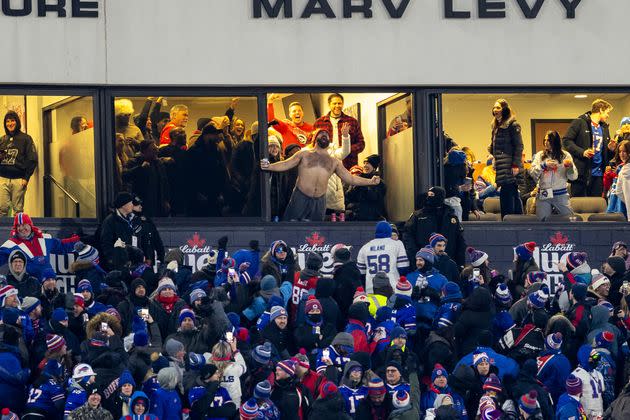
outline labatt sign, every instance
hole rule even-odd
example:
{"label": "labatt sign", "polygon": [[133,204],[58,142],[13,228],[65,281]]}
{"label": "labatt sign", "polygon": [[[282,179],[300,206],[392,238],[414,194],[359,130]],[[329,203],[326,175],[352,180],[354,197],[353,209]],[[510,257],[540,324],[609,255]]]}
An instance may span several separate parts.
{"label": "labatt sign", "polygon": [[[333,271],[333,257],[331,250],[334,245],[326,242],[326,237],[322,236],[319,232],[315,231],[305,238],[305,243],[304,243],[293,249],[300,267],[302,270],[305,266],[306,258],[309,252],[315,252],[321,254],[323,258],[323,266],[320,272],[324,275],[332,275]],[[351,245],[347,247],[351,250]]]}
{"label": "labatt sign", "polygon": [[200,236],[198,232],[195,232],[190,239],[187,240],[186,244],[179,247],[185,256],[185,260],[184,264],[191,266],[193,271],[197,271],[209,263],[211,257],[214,252],[211,246],[206,244],[206,240]]}
{"label": "labatt sign", "polygon": [[562,273],[558,270],[558,263],[564,255],[575,251],[576,245],[570,242],[569,237],[561,232],[555,232],[549,239],[548,243],[537,246],[534,252],[534,258],[540,269],[547,273],[549,286],[552,293],[555,291],[555,286],[562,281],[563,277]]}

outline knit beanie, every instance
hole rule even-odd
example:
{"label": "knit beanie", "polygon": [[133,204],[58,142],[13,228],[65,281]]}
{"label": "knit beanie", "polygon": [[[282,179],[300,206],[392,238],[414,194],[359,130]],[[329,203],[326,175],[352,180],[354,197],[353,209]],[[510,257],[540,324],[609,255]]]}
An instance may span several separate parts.
{"label": "knit beanie", "polygon": [[275,278],[271,275],[266,275],[261,279],[260,286],[262,291],[268,291],[273,289],[277,287],[277,283]]}
{"label": "knit beanie", "polygon": [[440,242],[447,242],[447,238],[441,234],[439,233],[432,233],[429,238],[429,245],[433,248]]}
{"label": "knit beanie", "polygon": [[558,350],[561,348],[563,340],[563,336],[561,332],[558,332],[547,335],[545,342],[545,346],[550,350]]}
{"label": "knit beanie", "polygon": [[178,322],[181,325],[185,318],[190,318],[194,323],[196,320],[195,313],[190,309],[189,308],[185,308],[180,311]]}
{"label": "knit beanie", "polygon": [[89,346],[94,347],[107,347],[109,344],[109,337],[107,333],[103,331],[96,331],[91,337],[89,342]]}
{"label": "knit beanie", "polygon": [[48,352],[53,353],[54,353],[62,349],[62,348],[66,343],[64,338],[58,335],[52,334],[48,334],[46,337],[46,343]]}
{"label": "knit beanie", "polygon": [[535,292],[528,295],[528,301],[534,308],[538,309],[542,309],[545,307],[547,300],[548,296],[541,290],[539,290]]}
{"label": "knit beanie", "polygon": [[473,366],[476,367],[482,362],[488,362],[489,364],[489,358],[486,352],[474,352],[473,355]]}
{"label": "knit beanie", "polygon": [[93,294],[93,289],[91,283],[88,279],[83,279],[81,280],[80,280],[76,287],[76,291],[77,293],[81,293],[84,291],[88,291]]}
{"label": "knit beanie", "polygon": [[197,300],[199,300],[207,296],[206,292],[204,290],[200,289],[194,289],[190,294],[190,303],[192,304]]}
{"label": "knit beanie", "polygon": [[433,249],[433,248],[426,246],[422,248],[416,253],[416,259],[421,258],[426,262],[428,262],[432,264],[435,262],[435,253]]}
{"label": "knit beanie", "polygon": [[271,345],[269,342],[265,342],[264,344],[256,346],[252,352],[252,358],[261,365],[265,365],[269,363],[271,356]]}
{"label": "knit beanie", "polygon": [[605,275],[601,274],[597,274],[593,276],[591,284],[592,290],[596,290],[607,283],[610,284],[610,280]]}
{"label": "knit beanie", "polygon": [[294,357],[297,364],[299,366],[306,369],[310,369],[310,362],[307,356],[306,355],[306,350],[303,348],[301,348],[299,353]]}
{"label": "knit beanie", "polygon": [[256,386],[253,394],[255,399],[269,399],[271,394],[271,385],[269,381],[265,380],[260,382],[256,385]]}
{"label": "knit beanie", "polygon": [[168,277],[163,277],[163,278],[159,280],[157,289],[156,290],[156,294],[159,295],[164,289],[169,288],[173,290],[173,291],[177,293],[177,289],[172,279]]}
{"label": "knit beanie", "polygon": [[535,390],[531,390],[528,394],[524,394],[519,400],[519,407],[528,414],[532,414],[536,411],[537,407],[537,393]]}
{"label": "knit beanie", "polygon": [[315,296],[311,295],[310,295],[307,300],[305,304],[304,309],[305,314],[309,314],[310,312],[314,310],[318,310],[323,313],[322,307],[320,302]]}
{"label": "knit beanie", "polygon": [[206,360],[205,355],[192,352],[189,352],[188,357],[189,365],[191,369],[200,369],[204,366],[206,365]]}
{"label": "knit beanie", "polygon": [[346,332],[340,332],[335,335],[335,336],[331,344],[333,346],[337,345],[342,346],[353,347],[354,345],[354,339],[352,335]]}
{"label": "knit beanie", "polygon": [[284,360],[277,363],[277,367],[278,367],[292,377],[295,375],[296,362],[291,359],[287,359],[289,360]]}
{"label": "knit beanie", "polygon": [[442,290],[445,296],[449,296],[454,295],[461,294],[460,286],[456,283],[448,281],[443,287]]}
{"label": "knit beanie", "polygon": [[407,277],[401,276],[399,280],[396,285],[396,294],[398,294],[411,297],[412,292],[412,286],[406,278]]}
{"label": "knit beanie", "polygon": [[157,353],[152,353],[151,358],[151,367],[153,372],[157,374],[160,370],[169,366],[169,362],[168,359],[160,354],[156,352]]}
{"label": "knit beanie", "polygon": [[338,387],[332,382],[328,381],[324,383],[324,384],[321,388],[320,394],[322,398],[326,398],[338,392]]}
{"label": "knit beanie", "polygon": [[397,338],[403,338],[407,340],[408,336],[405,330],[401,327],[397,325],[397,326],[393,328],[390,334],[391,340],[393,340]]}
{"label": "knit beanie", "polygon": [[372,280],[373,288],[376,292],[376,290],[380,290],[389,286],[390,286],[390,283],[389,278],[386,273],[382,272],[377,272],[375,276],[374,276]]}
{"label": "knit beanie", "polygon": [[231,324],[234,329],[238,330],[240,327],[240,317],[237,313],[231,312],[230,312],[226,314],[226,315]]}
{"label": "knit beanie", "polygon": [[486,391],[491,390],[489,391],[494,391],[498,393],[502,393],[502,385],[500,380],[497,375],[496,375],[492,373],[486,379],[483,385],[483,390]]}
{"label": "knit beanie", "polygon": [[447,379],[448,379],[448,373],[444,367],[440,364],[436,364],[433,369],[431,377],[431,381],[434,382],[438,377],[443,376]]}
{"label": "knit beanie", "polygon": [[609,331],[606,330],[601,332],[597,334],[594,340],[597,347],[601,348],[610,349],[615,337],[613,333]]}
{"label": "knit beanie", "polygon": [[371,396],[378,396],[383,395],[387,392],[386,391],[383,381],[379,377],[375,377],[370,380],[370,381],[368,385],[368,395]]}
{"label": "knit beanie", "polygon": [[281,306],[275,306],[271,308],[270,317],[270,321],[274,321],[277,318],[281,316],[287,316],[287,311]]}
{"label": "knit beanie", "polygon": [[29,314],[34,310],[41,304],[40,300],[36,298],[31,296],[28,296],[23,299],[21,309],[22,307],[22,311],[26,314]]}
{"label": "knit beanie", "polygon": [[571,252],[566,259],[566,265],[568,270],[571,271],[585,263],[586,263],[588,255],[584,252]]}
{"label": "knit beanie", "polygon": [[68,321],[68,315],[63,308],[57,308],[53,311],[52,316],[52,320],[56,321],[57,322]]}
{"label": "knit beanie", "polygon": [[528,287],[535,283],[539,282],[543,282],[547,277],[546,273],[541,271],[533,271],[528,273],[527,274],[525,280],[525,287]]}
{"label": "knit beanie", "polygon": [[577,377],[572,374],[570,374],[567,378],[565,384],[567,392],[569,395],[578,396],[582,393],[582,380],[578,377]]}
{"label": "knit beanie", "polygon": [[510,305],[512,301],[512,297],[508,287],[505,283],[499,283],[495,291],[495,299],[500,303],[505,306],[509,306]]}
{"label": "knit beanie", "polygon": [[398,409],[407,407],[410,403],[410,398],[409,393],[404,390],[397,390],[399,391],[395,391],[392,397],[392,402],[394,407]]}
{"label": "knit beanie", "polygon": [[355,303],[364,302],[368,302],[367,294],[366,293],[363,287],[357,287],[357,288],[353,296],[353,304]]}
{"label": "knit beanie", "polygon": [[381,221],[376,224],[375,234],[375,238],[391,238],[392,234],[392,228],[389,222],[385,221]]}
{"label": "knit beanie", "polygon": [[93,263],[98,264],[99,260],[99,254],[97,249],[80,241],[74,244],[74,250],[77,254],[77,261],[88,261]]}
{"label": "knit beanie", "polygon": [[533,253],[536,247],[536,243],[534,242],[527,242],[517,246],[515,249],[515,252],[518,258],[522,261],[526,261],[532,258],[533,257]]}
{"label": "knit beanie", "polygon": [[125,369],[120,376],[119,381],[118,383],[119,387],[124,385],[127,384],[131,384],[135,388],[136,384],[129,370]]}
{"label": "knit beanie", "polygon": [[240,407],[239,412],[241,420],[254,420],[258,418],[259,412],[259,408],[255,399],[251,398]]}
{"label": "knit beanie", "polygon": [[184,344],[183,344],[179,341],[173,338],[169,338],[171,339],[168,339],[164,347],[165,352],[170,356],[173,357],[178,353],[184,350]]}
{"label": "knit beanie", "polygon": [[467,251],[467,257],[473,267],[480,267],[488,258],[488,254],[480,250],[477,250],[471,247],[468,247],[466,251]]}
{"label": "knit beanie", "polygon": [[609,312],[609,315],[612,316],[614,315],[614,307],[610,302],[606,301],[600,301],[602,302],[598,303],[598,306],[602,306],[606,308]]}
{"label": "knit beanie", "polygon": [[123,191],[124,192],[119,192],[115,198],[114,202],[114,206],[117,210],[118,209],[129,203],[133,201],[134,197],[131,193]]}
{"label": "knit beanie", "polygon": [[50,279],[56,280],[57,275],[56,275],[55,271],[51,268],[46,268],[44,269],[43,269],[40,275],[40,283],[42,283]]}

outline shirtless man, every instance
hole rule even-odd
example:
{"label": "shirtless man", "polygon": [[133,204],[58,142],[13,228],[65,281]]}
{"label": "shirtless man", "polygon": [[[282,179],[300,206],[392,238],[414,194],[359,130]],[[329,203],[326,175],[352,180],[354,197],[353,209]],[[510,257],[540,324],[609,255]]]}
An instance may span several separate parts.
{"label": "shirtless man", "polygon": [[265,159],[261,160],[261,169],[276,172],[283,172],[298,166],[298,177],[297,182],[284,216],[284,220],[324,221],[326,206],[326,193],[330,176],[334,173],[338,175],[344,183],[351,185],[362,186],[378,185],[381,177],[375,176],[370,179],[363,178],[351,175],[343,165],[341,161],[331,156],[327,150],[330,143],[329,134],[324,130],[317,130],[314,134],[314,147],[302,149],[289,159],[271,164]]}

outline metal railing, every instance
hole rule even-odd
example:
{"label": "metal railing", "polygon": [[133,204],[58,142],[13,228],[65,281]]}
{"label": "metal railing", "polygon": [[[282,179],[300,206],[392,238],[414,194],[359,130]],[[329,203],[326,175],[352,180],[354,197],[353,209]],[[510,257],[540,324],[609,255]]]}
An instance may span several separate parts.
{"label": "metal railing", "polygon": [[79,201],[56,180],[53,176],[48,174],[49,175],[44,175],[44,180],[48,180],[54,185],[69,199],[74,203],[75,211],[75,217],[80,218],[80,205]]}

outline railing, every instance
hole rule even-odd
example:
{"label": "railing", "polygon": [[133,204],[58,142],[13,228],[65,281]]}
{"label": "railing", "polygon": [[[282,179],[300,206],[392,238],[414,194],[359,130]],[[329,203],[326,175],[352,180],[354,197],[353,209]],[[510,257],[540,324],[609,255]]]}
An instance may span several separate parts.
{"label": "railing", "polygon": [[80,204],[78,200],[59,183],[53,176],[48,174],[49,175],[44,175],[44,180],[52,181],[50,182],[55,185],[64,195],[74,203],[75,209],[75,215],[78,219],[80,216]]}

